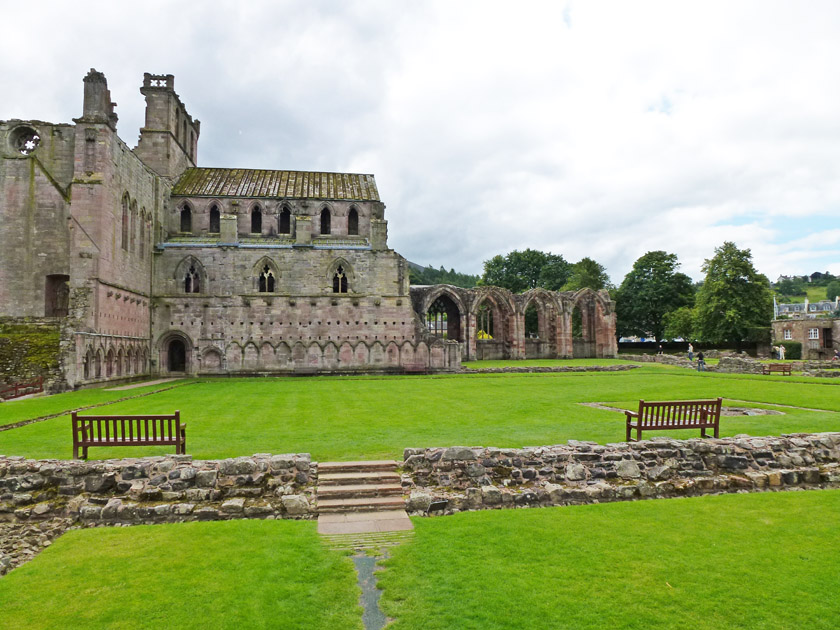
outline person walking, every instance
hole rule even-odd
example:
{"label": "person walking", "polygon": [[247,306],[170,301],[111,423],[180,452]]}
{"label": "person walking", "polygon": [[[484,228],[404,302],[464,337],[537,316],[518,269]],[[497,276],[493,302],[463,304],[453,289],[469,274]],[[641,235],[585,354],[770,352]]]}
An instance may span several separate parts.
{"label": "person walking", "polygon": [[688,347],[688,357],[689,361],[693,361],[694,351],[693,343],[689,342]]}
{"label": "person walking", "polygon": [[698,357],[697,370],[700,371],[705,371],[705,364],[704,355],[702,351],[700,351],[697,356]]}

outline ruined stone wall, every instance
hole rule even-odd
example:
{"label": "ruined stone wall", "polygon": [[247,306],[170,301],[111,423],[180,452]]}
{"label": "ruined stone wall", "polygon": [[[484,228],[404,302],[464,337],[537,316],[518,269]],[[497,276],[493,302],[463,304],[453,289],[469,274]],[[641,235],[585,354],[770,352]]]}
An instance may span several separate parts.
{"label": "ruined stone wall", "polygon": [[21,318],[0,318],[0,383],[12,383],[43,376],[47,384],[60,380],[59,344],[60,338],[59,324],[55,319]]}
{"label": "ruined stone wall", "polygon": [[102,520],[113,522],[161,522],[239,517],[309,517],[312,513],[311,501],[317,479],[317,464],[312,463],[309,454],[259,455],[220,460],[194,460],[188,455],[97,461],[30,460],[20,457],[0,456],[0,521],[16,520],[53,516],[77,516],[81,521]]}
{"label": "ruined stone wall", "polygon": [[259,455],[222,460],[193,461],[189,455],[100,461],[29,460],[19,457],[0,456],[0,576],[29,559],[69,527],[80,526],[157,523],[242,518],[274,519],[279,518],[305,519],[314,517],[313,497],[318,468],[307,453],[284,455]]}
{"label": "ruined stone wall", "polygon": [[[369,201],[276,199],[237,197],[210,198],[174,196],[164,224],[168,237],[189,235],[212,241],[219,238],[219,234],[210,230],[210,209],[214,206],[223,214],[236,216],[236,228],[238,236],[248,244],[257,245],[264,241],[246,241],[250,238],[275,237],[288,240],[288,244],[296,242],[298,222],[304,217],[310,218],[306,228],[316,243],[327,245],[341,238],[350,246],[369,246],[372,235],[372,222],[384,220],[384,203]],[[187,208],[191,211],[192,224],[190,233],[181,233],[181,210]],[[331,215],[329,234],[321,234],[320,215],[323,209],[328,209]],[[279,219],[283,209],[288,209],[291,215],[289,233],[281,233]],[[356,209],[358,217],[357,234],[349,234],[348,217],[351,209]],[[261,233],[252,233],[252,211],[258,208],[261,214]]]}
{"label": "ruined stone wall", "polygon": [[[74,134],[72,126],[35,121],[0,121],[0,222],[4,228],[0,232],[0,316],[29,317],[44,317],[47,313],[48,275],[66,275],[70,273],[70,262],[67,219],[69,211],[67,188],[72,177]],[[35,146],[30,151],[21,145],[31,138]]]}
{"label": "ruined stone wall", "polygon": [[505,507],[576,504],[699,495],[714,493],[810,488],[840,487],[840,433],[786,435],[779,437],[747,437],[678,440],[659,438],[637,442],[601,445],[589,442],[570,441],[567,445],[513,449],[466,447],[405,449],[402,486],[411,492],[408,504],[409,512],[424,513],[434,501],[437,508],[448,512]]}

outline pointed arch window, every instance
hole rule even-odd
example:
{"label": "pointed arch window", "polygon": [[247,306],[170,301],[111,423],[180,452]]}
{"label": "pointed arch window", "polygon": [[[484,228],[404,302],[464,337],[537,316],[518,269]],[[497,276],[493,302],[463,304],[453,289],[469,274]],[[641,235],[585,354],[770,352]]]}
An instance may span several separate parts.
{"label": "pointed arch window", "polygon": [[139,246],[138,250],[139,256],[141,260],[145,258],[146,238],[146,217],[145,208],[143,208],[140,213],[139,230]]}
{"label": "pointed arch window", "polygon": [[262,213],[260,207],[256,206],[251,213],[251,233],[255,233],[260,234],[262,231]]}
{"label": "pointed arch window", "polygon": [[351,208],[348,217],[348,235],[359,235],[359,221],[358,212],[355,208]]}
{"label": "pointed arch window", "polygon": [[183,233],[188,233],[192,232],[192,220],[191,211],[188,206],[184,206],[181,211],[180,216],[180,231]]}
{"label": "pointed arch window", "polygon": [[333,293],[348,293],[348,283],[344,268],[339,264],[333,277]]}
{"label": "pointed arch window", "polygon": [[127,193],[122,199],[122,221],[121,246],[123,250],[128,250],[129,234],[129,201]]}
{"label": "pointed arch window", "polygon": [[278,221],[278,232],[281,234],[291,234],[291,213],[288,207],[283,207],[280,213]]}
{"label": "pointed arch window", "polygon": [[186,274],[184,281],[184,289],[185,293],[200,293],[200,277],[195,265],[191,265]]}
{"label": "pointed arch window", "polygon": [[275,291],[275,277],[269,266],[265,265],[260,274],[258,280],[258,288],[259,292],[267,292],[271,293]]}
{"label": "pointed arch window", "polygon": [[321,212],[320,217],[320,233],[326,235],[331,234],[331,217],[330,212],[328,208],[324,208]]}
{"label": "pointed arch window", "polygon": [[220,211],[217,205],[211,205],[209,216],[209,233],[220,233]]}
{"label": "pointed arch window", "polygon": [[476,319],[477,333],[478,339],[485,339],[483,340],[493,339],[495,335],[494,325],[493,310],[489,304],[485,301],[478,309]]}
{"label": "pointed arch window", "polygon": [[130,220],[129,251],[134,254],[136,247],[137,221],[138,210],[136,201],[131,203]]}

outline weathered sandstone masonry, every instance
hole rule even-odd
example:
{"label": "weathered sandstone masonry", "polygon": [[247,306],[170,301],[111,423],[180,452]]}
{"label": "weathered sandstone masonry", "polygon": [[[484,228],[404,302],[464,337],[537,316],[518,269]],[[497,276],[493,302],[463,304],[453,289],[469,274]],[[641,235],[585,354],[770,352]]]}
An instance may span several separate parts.
{"label": "weathered sandstone masonry", "polygon": [[156,523],[241,518],[281,518],[304,519],[314,515],[313,497],[318,468],[307,453],[283,455],[260,455],[221,460],[193,461],[190,455],[100,461],[28,460],[21,457],[0,457],[0,575],[29,559],[69,527],[82,526]]}
{"label": "weathered sandstone masonry", "polygon": [[590,442],[571,441],[566,445],[513,449],[466,447],[405,449],[402,485],[411,492],[407,507],[412,514],[426,513],[431,508],[446,512],[481,509],[578,504],[736,492],[840,487],[840,433],[784,435],[780,437],[758,437],[738,436],[733,438],[680,440],[660,438],[632,443],[600,445]]}

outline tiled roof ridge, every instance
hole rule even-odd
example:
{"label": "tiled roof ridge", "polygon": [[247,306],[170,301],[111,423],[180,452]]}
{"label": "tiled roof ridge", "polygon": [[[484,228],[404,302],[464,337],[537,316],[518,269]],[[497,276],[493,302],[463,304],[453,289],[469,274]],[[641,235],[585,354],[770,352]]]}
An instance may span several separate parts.
{"label": "tiled roof ridge", "polygon": [[370,174],[332,173],[334,172],[194,167],[185,171],[173,188],[172,194],[176,196],[291,198],[311,198],[366,201],[380,201],[374,176]]}

